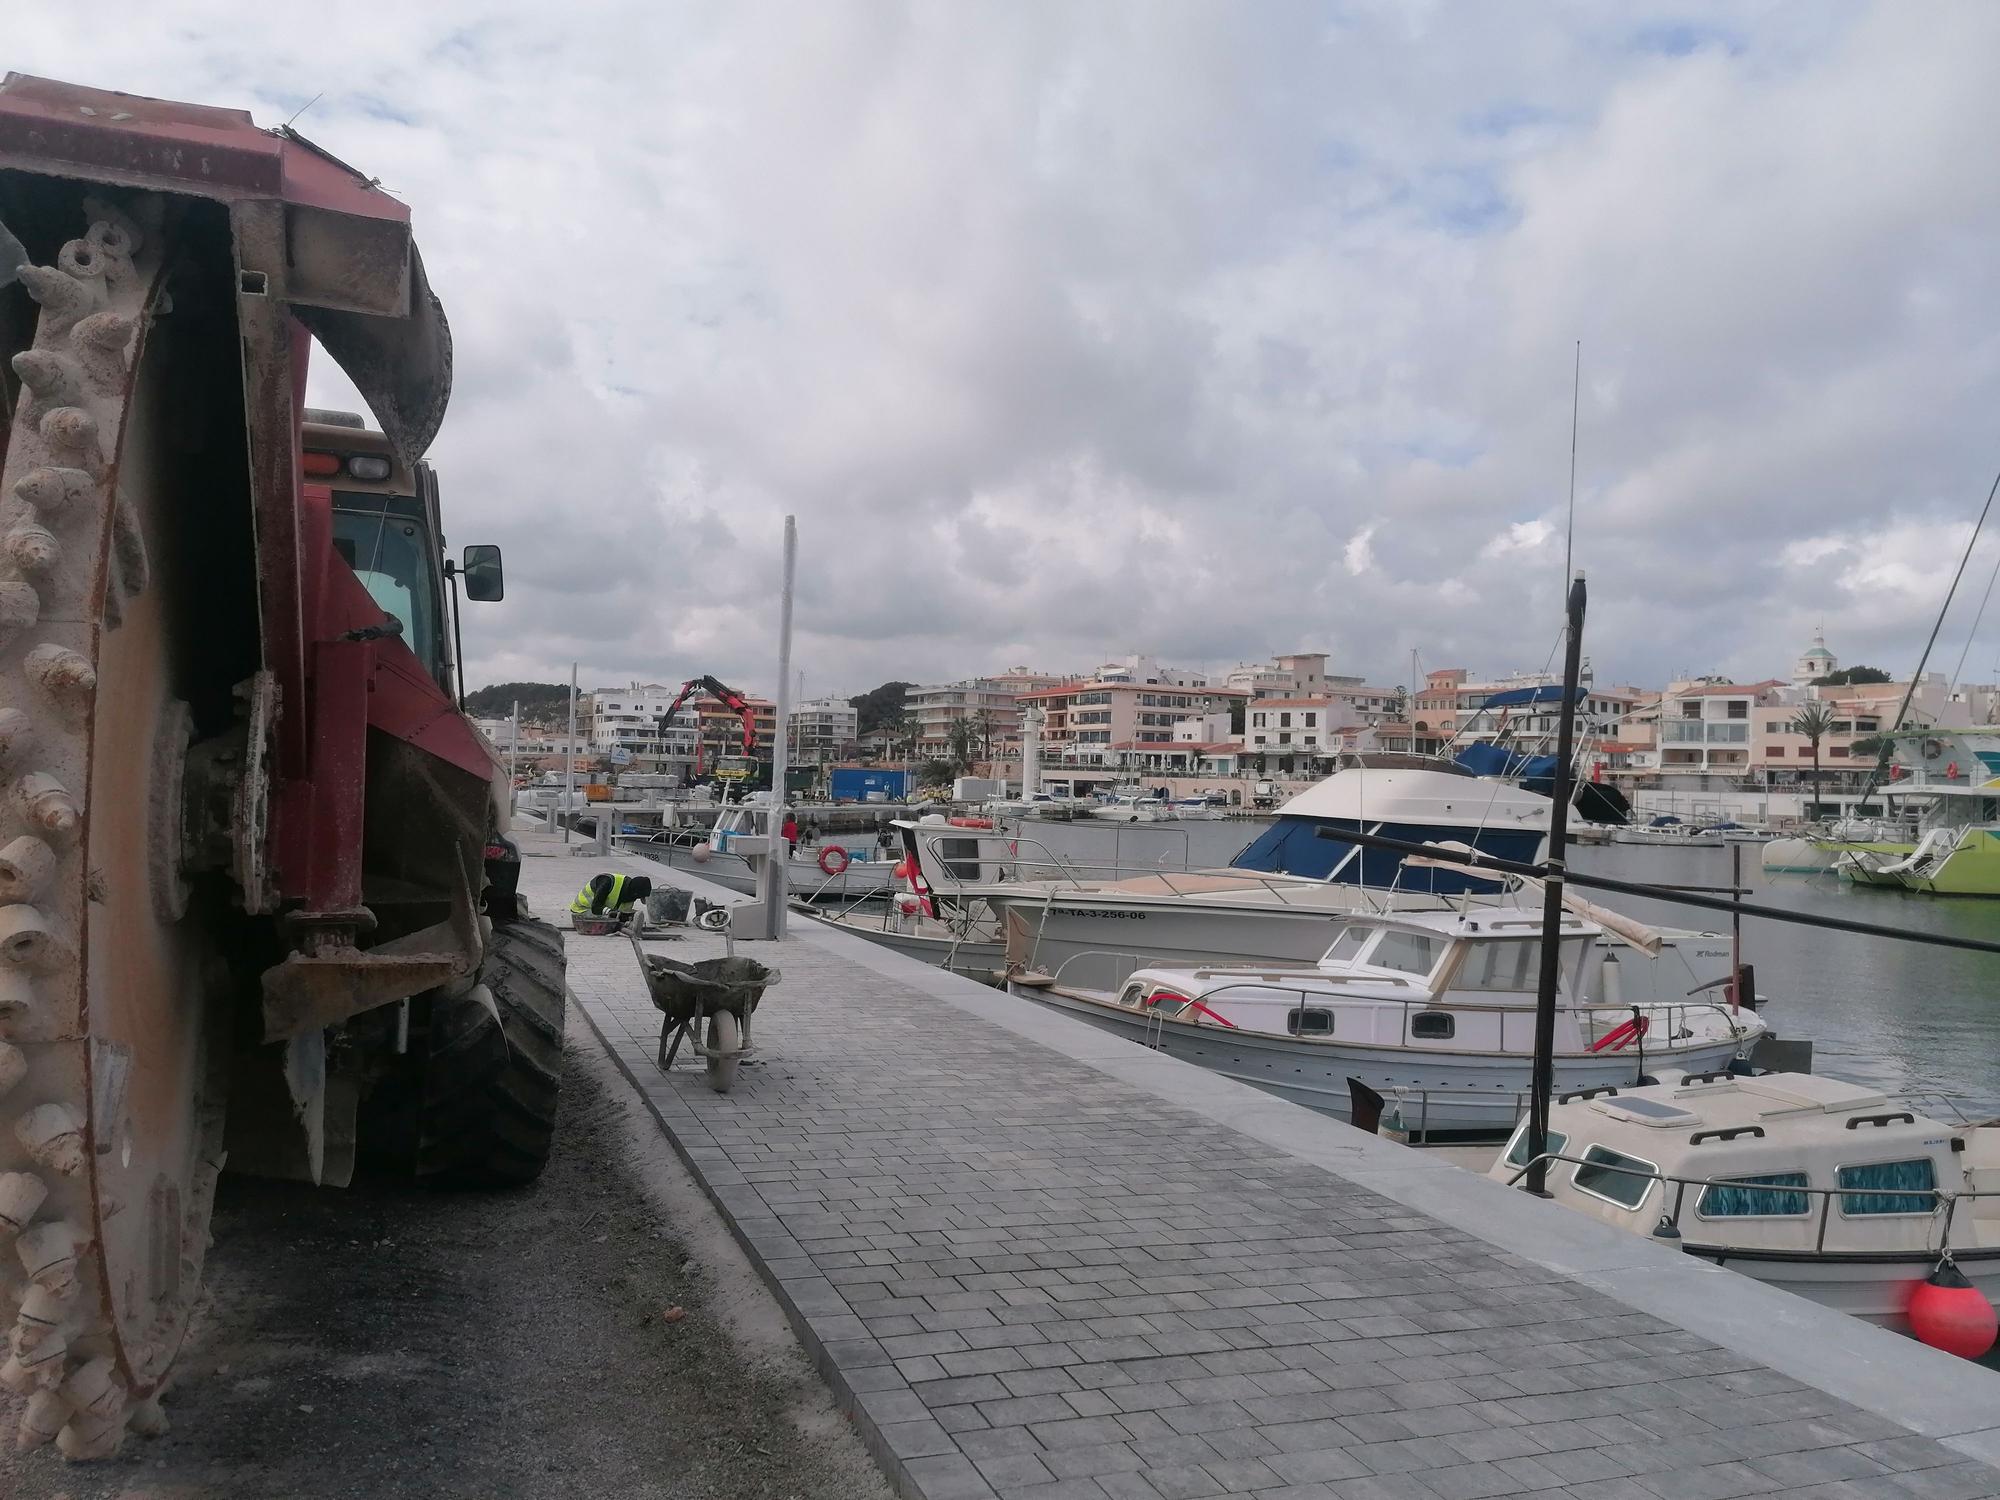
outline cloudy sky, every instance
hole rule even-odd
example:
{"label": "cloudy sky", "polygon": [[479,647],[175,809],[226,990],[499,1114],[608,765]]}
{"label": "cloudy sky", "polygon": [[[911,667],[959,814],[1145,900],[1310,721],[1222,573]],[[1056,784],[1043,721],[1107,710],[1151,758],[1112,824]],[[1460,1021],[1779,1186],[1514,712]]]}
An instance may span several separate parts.
{"label": "cloudy sky", "polygon": [[[1601,680],[1655,682],[1680,671],[1783,672],[1820,618],[1842,659],[1910,667],[2000,458],[2000,89],[2000,6],[1807,4],[892,3],[273,3],[70,4],[11,0],[0,67],[251,110],[273,124],[316,98],[298,127],[407,199],[457,339],[458,389],[436,449],[453,539],[507,547],[509,600],[467,613],[470,678],[667,679],[709,670],[746,689],[773,688],[780,518],[800,517],[799,663],[809,693],[1029,665],[1060,671],[1140,649],[1189,666],[1324,648],[1340,668],[1394,681],[1420,660],[1492,674],[1546,663],[1558,628],[1574,349],[1583,345],[1576,557],[1594,589],[1587,643]],[[1940,656],[1955,661],[1999,542],[1978,557]],[[2000,676],[2000,609],[1967,658],[1967,675]]]}

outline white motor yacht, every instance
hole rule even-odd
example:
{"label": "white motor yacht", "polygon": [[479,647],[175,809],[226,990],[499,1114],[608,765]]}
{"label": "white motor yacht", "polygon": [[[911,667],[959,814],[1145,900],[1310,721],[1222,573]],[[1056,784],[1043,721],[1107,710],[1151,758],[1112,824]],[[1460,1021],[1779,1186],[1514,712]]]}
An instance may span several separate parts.
{"label": "white motor yacht", "polygon": [[1173,821],[1176,817],[1175,806],[1164,798],[1154,795],[1120,794],[1094,806],[1090,812],[1093,817],[1109,821],[1134,823]]}
{"label": "white motor yacht", "polygon": [[[1715,1075],[1698,1069],[1648,1086],[1596,1088],[1564,1095],[1550,1107],[1546,1188],[1560,1204],[1871,1321],[1900,1327],[1910,1289],[1928,1275],[1945,1252],[1990,1301],[2000,1294],[2000,1124],[1951,1124],[1900,1106],[1873,1088],[1809,1074]],[[1529,1163],[1525,1120],[1489,1175],[1514,1182]]]}
{"label": "white motor yacht", "polygon": [[[1318,963],[1141,968],[1115,990],[1084,988],[1047,975],[1016,976],[1009,989],[1119,1034],[1321,1111],[1346,1116],[1352,1079],[1392,1101],[1412,1133],[1503,1135],[1520,1115],[1530,1087],[1544,916],[1537,908],[1503,906],[1349,919]],[[1554,1076],[1560,1089],[1633,1084],[1658,1068],[1718,1069],[1746,1056],[1768,1029],[1755,1012],[1711,997],[1678,995],[1678,980],[1666,986],[1667,998],[1627,977],[1660,962],[1636,950],[1614,953],[1600,924],[1566,911],[1561,926]]]}
{"label": "white motor yacht", "polygon": [[[1136,872],[1081,868],[1056,855],[1026,830],[1015,838],[899,824],[940,909],[958,905],[994,915],[1009,946],[1010,964],[1113,989],[1137,963],[1315,963],[1333,940],[1328,922],[1388,912],[1438,909],[1446,897],[1509,901],[1496,881],[1453,868],[1406,866],[1398,853],[1343,842],[1341,832],[1360,830],[1413,843],[1453,841],[1508,860],[1533,861],[1548,829],[1549,799],[1510,782],[1474,776],[1456,768],[1347,767],[1290,800],[1227,867]],[[1658,971],[1676,974],[1680,993],[1713,984],[1730,973],[1731,947],[1725,935],[1663,929],[1668,955]],[[1085,973],[1078,960],[1096,960],[1096,973]]]}
{"label": "white motor yacht", "polygon": [[[757,894],[756,876],[750,858],[765,851],[770,808],[769,793],[759,793],[751,801],[722,808],[707,835],[685,840],[666,833],[635,847],[648,856],[746,894]],[[787,856],[787,890],[794,899],[849,899],[885,895],[893,888],[895,860],[869,846],[848,847],[831,838],[820,845],[802,845]]]}

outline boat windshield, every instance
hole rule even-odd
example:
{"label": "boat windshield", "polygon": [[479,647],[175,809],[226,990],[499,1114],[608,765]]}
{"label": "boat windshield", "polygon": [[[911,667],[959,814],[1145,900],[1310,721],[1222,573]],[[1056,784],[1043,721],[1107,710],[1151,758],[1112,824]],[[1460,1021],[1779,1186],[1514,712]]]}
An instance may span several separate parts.
{"label": "boat windshield", "polygon": [[1377,929],[1364,925],[1350,925],[1344,929],[1326,954],[1324,961],[1331,963],[1344,963],[1353,961],[1364,945]]}
{"label": "boat windshield", "polygon": [[1436,964],[1444,945],[1441,939],[1428,934],[1390,929],[1384,929],[1365,960],[1372,966],[1427,977]]}

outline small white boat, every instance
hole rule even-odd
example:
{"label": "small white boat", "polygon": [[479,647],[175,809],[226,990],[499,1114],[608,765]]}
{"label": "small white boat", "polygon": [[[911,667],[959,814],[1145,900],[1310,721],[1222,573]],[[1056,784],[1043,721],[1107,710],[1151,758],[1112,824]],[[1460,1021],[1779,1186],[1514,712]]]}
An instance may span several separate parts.
{"label": "small white boat", "polygon": [[[1547,1191],[1570,1208],[1870,1321],[1902,1327],[1909,1291],[1932,1271],[1945,1251],[1989,1301],[2000,1295],[2000,1126],[1950,1124],[1899,1106],[1872,1088],[1808,1074],[1727,1075],[1696,1071],[1651,1085],[1582,1091],[1556,1100],[1549,1115]],[[1529,1161],[1525,1119],[1488,1175],[1512,1182]]]}
{"label": "small white boat", "polygon": [[[768,794],[756,794],[753,801],[722,808],[707,836],[684,840],[665,833],[635,847],[639,853],[746,894],[757,894],[756,874],[750,859],[765,848]],[[802,845],[787,856],[787,891],[796,899],[852,899],[886,895],[895,883],[894,868],[903,851],[886,851],[864,845],[851,848],[832,840],[819,845]]]}
{"label": "small white boat", "polygon": [[1126,792],[1094,806],[1089,813],[1094,818],[1102,818],[1111,823],[1171,823],[1174,819],[1174,805],[1164,797],[1137,796]]}
{"label": "small white boat", "polygon": [[[1132,1039],[1326,1113],[1348,1115],[1351,1079],[1395,1102],[1411,1132],[1503,1135],[1520,1115],[1530,1086],[1543,914],[1515,905],[1350,918],[1317,965],[1262,964],[1191,968],[1141,967],[1114,991],[1084,989],[1047,975],[1017,976],[1009,989]],[[1561,929],[1555,1076],[1561,1089],[1630,1084],[1657,1068],[1716,1069],[1747,1055],[1768,1029],[1755,1012],[1702,996],[1632,1003],[1623,973],[1642,964],[1619,960],[1604,949],[1605,927],[1569,912]]]}
{"label": "small white boat", "polygon": [[1212,801],[1205,797],[1187,797],[1177,799],[1171,804],[1174,817],[1182,821],[1210,821],[1223,819],[1227,813],[1226,806]]}
{"label": "small white boat", "polygon": [[1679,847],[1720,847],[1725,842],[1720,832],[1698,827],[1667,815],[1648,824],[1618,828],[1611,835],[1612,843],[1663,845]]}
{"label": "small white boat", "polygon": [[904,955],[988,983],[1004,966],[1004,945],[994,923],[932,917],[923,913],[917,901],[899,896],[886,903],[871,903],[871,909],[856,908],[834,912],[801,909],[801,915],[830,929],[855,936]]}

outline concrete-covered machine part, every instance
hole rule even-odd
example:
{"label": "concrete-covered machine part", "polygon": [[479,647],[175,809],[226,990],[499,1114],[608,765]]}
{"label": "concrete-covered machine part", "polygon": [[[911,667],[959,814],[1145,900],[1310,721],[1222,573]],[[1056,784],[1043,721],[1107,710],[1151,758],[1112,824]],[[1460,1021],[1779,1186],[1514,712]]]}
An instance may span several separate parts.
{"label": "concrete-covered machine part", "polygon": [[[458,710],[436,482],[420,458],[441,421],[450,386],[450,339],[398,202],[293,133],[259,131],[248,116],[8,75],[0,94],[0,249],[20,247],[0,269],[0,781],[0,1315],[9,1323],[0,1386],[20,1400],[19,1442],[86,1459],[114,1452],[127,1430],[150,1431],[200,1283],[214,1182],[225,1161],[317,1181],[345,1181],[363,1098],[407,1094],[411,1158],[518,1182],[545,1160],[562,1001],[561,944],[513,900],[514,853],[495,821],[495,755]],[[344,366],[368,401],[383,435],[303,427],[308,331]],[[353,533],[372,519],[416,540],[396,588],[430,602],[403,620],[357,574]],[[496,1151],[488,1104],[511,1112],[505,1151]]]}

